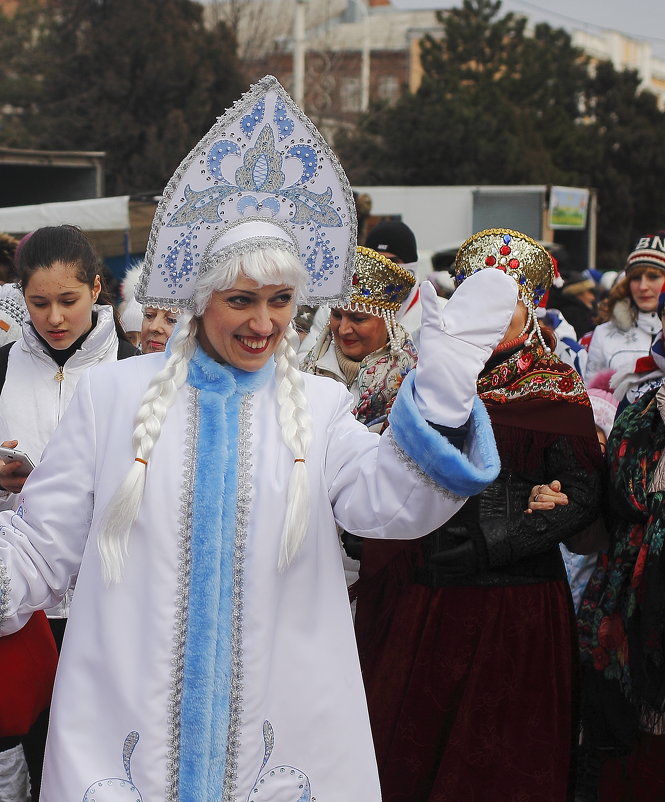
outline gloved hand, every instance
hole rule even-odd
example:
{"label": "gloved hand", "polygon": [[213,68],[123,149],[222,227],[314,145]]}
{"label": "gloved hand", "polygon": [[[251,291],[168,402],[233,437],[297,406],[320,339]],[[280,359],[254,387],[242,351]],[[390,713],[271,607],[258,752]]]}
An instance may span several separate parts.
{"label": "gloved hand", "polygon": [[504,335],[512,318],[517,302],[517,285],[514,279],[497,269],[483,269],[465,279],[442,310],[433,286],[425,280],[421,285],[422,322],[420,332],[420,342],[414,387],[414,397],[418,409],[425,419],[435,424],[452,427],[462,426],[469,419],[476,390],[477,378],[489,357]]}

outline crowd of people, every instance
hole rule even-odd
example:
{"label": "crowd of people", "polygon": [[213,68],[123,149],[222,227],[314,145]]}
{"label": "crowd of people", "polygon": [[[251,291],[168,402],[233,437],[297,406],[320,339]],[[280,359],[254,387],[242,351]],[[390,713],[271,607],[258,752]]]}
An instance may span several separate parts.
{"label": "crowd of people", "polygon": [[19,241],[0,236],[0,560],[0,801],[98,800],[366,802],[627,802],[665,798],[665,584],[662,577],[665,481],[665,232],[641,235],[618,276],[563,263],[549,246],[513,229],[496,227],[472,234],[446,266],[454,292],[417,276],[417,240],[405,222],[387,219],[359,233],[357,200],[332,149],[275,80],[266,77],[221,116],[175,172],[157,209],[144,261],[126,274],[119,305],[105,293],[102,264],[84,233],[68,224],[37,229]]}

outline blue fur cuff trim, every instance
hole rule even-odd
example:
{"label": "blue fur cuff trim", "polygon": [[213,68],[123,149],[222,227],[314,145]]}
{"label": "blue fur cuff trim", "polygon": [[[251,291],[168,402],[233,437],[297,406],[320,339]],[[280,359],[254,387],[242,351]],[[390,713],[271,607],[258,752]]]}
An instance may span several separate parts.
{"label": "blue fur cuff trim", "polygon": [[411,371],[404,379],[390,413],[390,428],[394,442],[426,475],[446,490],[462,497],[478,494],[499,475],[500,461],[489,418],[482,401],[475,397],[470,420],[470,431],[463,451],[459,450],[430,426],[417,409],[413,396],[415,371]]}

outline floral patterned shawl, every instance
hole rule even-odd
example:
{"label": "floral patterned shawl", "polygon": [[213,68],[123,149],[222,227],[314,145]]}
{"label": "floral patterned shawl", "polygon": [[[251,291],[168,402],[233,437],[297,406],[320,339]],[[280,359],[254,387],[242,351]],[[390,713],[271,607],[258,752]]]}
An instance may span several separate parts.
{"label": "floral patterned shawl", "polygon": [[588,669],[599,696],[603,696],[602,682],[610,688],[614,681],[634,705],[643,727],[653,730],[662,728],[665,711],[665,562],[662,557],[665,528],[664,491],[649,493],[649,486],[665,443],[665,427],[655,400],[656,390],[652,390],[618,417],[608,443],[610,507],[617,524],[608,553],[600,555],[598,564],[585,592],[579,616],[580,647],[583,663]]}
{"label": "floral patterned shawl", "polygon": [[540,343],[535,342],[508,353],[495,352],[477,381],[477,390],[490,415],[502,465],[513,470],[526,471],[542,465],[544,451],[562,436],[568,439],[579,463],[591,472],[598,469],[601,457],[597,440],[590,401],[580,376],[572,367],[564,363],[554,353],[547,353]]}
{"label": "floral patterned shawl", "polygon": [[[417,351],[407,333],[401,326],[396,325],[396,338],[400,348],[398,354],[391,354],[389,347],[381,348],[365,357],[360,363],[357,379],[360,397],[353,413],[356,418],[369,427],[385,422],[390,406],[406,374],[417,364]],[[333,345],[332,334],[328,325],[322,332],[320,339],[303,361],[302,368],[304,372],[322,375],[332,375],[320,371],[316,363]]]}

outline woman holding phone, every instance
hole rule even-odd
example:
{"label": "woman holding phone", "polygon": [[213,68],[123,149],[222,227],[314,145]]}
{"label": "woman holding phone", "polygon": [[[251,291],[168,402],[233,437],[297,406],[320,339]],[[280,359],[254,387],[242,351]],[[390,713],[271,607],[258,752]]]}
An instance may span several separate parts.
{"label": "woman holding phone", "polygon": [[[80,378],[89,367],[136,354],[116,319],[115,312],[103,290],[101,264],[91,242],[77,227],[67,225],[37,229],[21,243],[17,258],[18,282],[23,294],[28,314],[23,324],[21,338],[0,348],[0,364],[4,369],[4,377],[0,372],[0,439],[2,446],[23,452],[34,465],[38,463],[45,447],[69,403]],[[18,499],[28,472],[22,460],[0,460],[0,503],[5,508],[18,508]],[[38,798],[46,725],[41,719],[23,741],[30,771],[33,800]],[[57,605],[46,611],[58,648],[63,637],[71,596],[70,590]]]}

